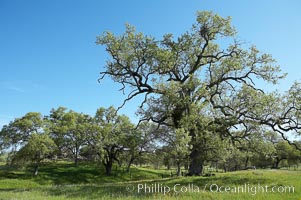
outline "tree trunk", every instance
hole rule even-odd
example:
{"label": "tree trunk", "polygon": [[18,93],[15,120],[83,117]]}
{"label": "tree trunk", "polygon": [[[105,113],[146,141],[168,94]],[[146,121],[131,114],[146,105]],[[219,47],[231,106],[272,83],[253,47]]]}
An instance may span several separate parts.
{"label": "tree trunk", "polygon": [[184,168],[186,170],[190,169],[189,168],[188,162],[187,164],[185,161]]}
{"label": "tree trunk", "polygon": [[202,173],[203,167],[203,163],[202,159],[199,158],[199,156],[200,156],[198,151],[194,149],[191,153],[190,156],[191,161],[189,167],[189,171],[188,175],[191,176],[195,175],[196,176],[200,176]]}
{"label": "tree trunk", "polygon": [[113,158],[111,157],[106,158],[103,162],[104,166],[105,166],[106,174],[107,175],[109,176],[110,174],[111,176],[113,163]]}
{"label": "tree trunk", "polygon": [[78,155],[79,151],[77,147],[75,151],[74,163],[77,168],[78,165]]}
{"label": "tree trunk", "polygon": [[283,159],[277,159],[276,157],[276,161],[274,166],[277,170],[279,167],[280,161]]}
{"label": "tree trunk", "polygon": [[132,157],[129,162],[127,166],[126,172],[130,172],[130,168],[132,164],[135,159],[136,158]]}
{"label": "tree trunk", "polygon": [[248,169],[249,157],[250,156],[247,156],[245,162],[245,169]]}
{"label": "tree trunk", "polygon": [[36,176],[38,175],[39,164],[37,162],[34,167],[34,170],[33,175]]}
{"label": "tree trunk", "polygon": [[225,163],[223,165],[224,172],[226,173],[227,171],[227,167]]}
{"label": "tree trunk", "polygon": [[216,160],[215,165],[216,172],[218,172],[218,160],[217,162]]}
{"label": "tree trunk", "polygon": [[112,162],[107,162],[109,163],[103,164],[105,165],[106,175],[109,175],[107,176],[111,175],[112,171]]}
{"label": "tree trunk", "polygon": [[74,160],[74,163],[77,168],[78,165],[78,157],[76,156]]}
{"label": "tree trunk", "polygon": [[167,170],[170,170],[171,168],[171,166],[169,162],[168,161],[166,168],[167,166]]}
{"label": "tree trunk", "polygon": [[177,176],[180,176],[181,174],[181,163],[179,162],[177,162]]}

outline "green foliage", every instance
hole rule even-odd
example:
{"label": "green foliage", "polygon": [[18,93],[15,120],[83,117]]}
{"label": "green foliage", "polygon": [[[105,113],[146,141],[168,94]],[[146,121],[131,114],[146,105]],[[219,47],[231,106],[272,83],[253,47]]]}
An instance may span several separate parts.
{"label": "green foliage", "polygon": [[128,117],[124,115],[118,115],[116,110],[112,107],[107,108],[109,109],[99,108],[96,113],[95,120],[96,125],[100,127],[99,131],[95,132],[95,133],[91,138],[91,142],[94,146],[93,147],[94,149],[99,148],[97,151],[101,160],[105,167],[107,175],[111,174],[112,167],[114,162],[117,161],[119,165],[121,165],[120,156],[130,139],[135,139],[134,134],[136,133],[134,129],[134,125],[133,125]]}
{"label": "green foliage", "polygon": [[72,155],[76,166],[78,163],[78,159],[80,151],[80,148],[87,144],[87,141],[89,137],[90,132],[92,129],[93,123],[93,119],[88,115],[71,111],[66,112],[66,108],[60,107],[55,110],[53,109],[48,119],[50,132],[52,137],[57,145],[62,155],[65,152],[70,152]]}
{"label": "green foliage", "polygon": [[174,138],[172,139],[171,140],[172,151],[170,153],[173,155],[175,155],[176,159],[180,161],[184,159],[187,159],[188,154],[189,155],[191,147],[189,144],[190,144],[191,136],[190,138],[189,133],[182,128],[178,129],[176,129],[175,132]]}
{"label": "green foliage", "polygon": [[20,166],[25,166],[29,163],[33,163],[35,166],[35,170],[34,174],[37,175],[40,162],[44,160],[45,158],[49,156],[55,151],[56,147],[55,143],[54,142],[48,135],[48,134],[43,133],[45,134],[32,134],[26,145],[22,147],[21,148],[14,156],[13,159],[13,164],[22,165]]}
{"label": "green foliage", "polygon": [[2,148],[6,148],[13,147],[19,145],[21,145],[28,141],[30,137],[32,134],[36,134],[44,131],[44,123],[43,118],[41,114],[37,112],[30,112],[21,118],[18,118],[11,122],[7,125],[4,125],[0,133]]}
{"label": "green foliage", "polygon": [[153,152],[156,148],[156,138],[155,140],[157,128],[156,124],[144,122],[139,124],[139,126],[126,132],[126,135],[124,139],[124,147],[125,149],[123,153],[124,159],[127,163],[127,171],[129,172],[130,168],[134,161],[136,161],[142,157],[144,153],[145,154]]}

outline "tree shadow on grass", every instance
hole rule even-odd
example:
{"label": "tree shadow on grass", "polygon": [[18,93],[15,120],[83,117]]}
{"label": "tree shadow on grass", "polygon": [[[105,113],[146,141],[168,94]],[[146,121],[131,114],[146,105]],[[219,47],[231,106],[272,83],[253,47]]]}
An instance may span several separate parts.
{"label": "tree shadow on grass", "polygon": [[113,183],[129,181],[133,181],[149,179],[158,179],[163,177],[163,173],[154,172],[154,171],[141,170],[136,168],[132,168],[130,173],[125,172],[125,170],[121,168],[114,168],[112,175],[108,176],[105,174],[105,170],[101,167],[96,165],[81,165],[76,168],[73,164],[69,165],[63,164],[64,165],[46,166],[40,169],[40,176],[34,177],[34,181],[40,184],[44,185],[50,183],[54,185],[77,184],[94,184]]}
{"label": "tree shadow on grass", "polygon": [[135,168],[132,168],[130,173],[125,172],[125,169],[121,168],[114,168],[112,175],[108,176],[105,174],[105,170],[101,166],[89,164],[82,164],[76,167],[73,163],[48,163],[41,166],[39,170],[39,174],[37,176],[33,176],[32,173],[33,168],[29,166],[24,170],[19,169],[14,167],[6,167],[0,170],[0,179],[9,179],[28,180],[33,181],[40,185],[57,185],[80,184],[95,184],[112,183],[130,181],[144,180],[151,179],[159,179],[164,176],[164,177],[168,176],[166,174],[152,171],[150,170],[143,170]]}

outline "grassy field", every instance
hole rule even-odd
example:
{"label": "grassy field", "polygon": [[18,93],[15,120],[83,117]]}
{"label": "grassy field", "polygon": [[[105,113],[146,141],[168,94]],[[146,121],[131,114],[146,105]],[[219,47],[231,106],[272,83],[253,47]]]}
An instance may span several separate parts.
{"label": "grassy field", "polygon": [[201,199],[224,200],[228,199],[235,200],[256,200],[267,199],[280,200],[284,199],[291,200],[301,200],[301,171],[275,170],[253,170],[224,173],[218,173],[214,176],[208,177],[169,177],[170,171],[164,170],[155,170],[148,168],[132,168],[131,173],[125,173],[122,168],[114,169],[114,175],[110,176],[105,176],[99,166],[93,165],[81,165],[75,168],[72,164],[64,163],[57,163],[41,167],[40,174],[36,177],[32,176],[30,170],[18,170],[2,165],[0,168],[0,199],[40,200],[89,199],[102,199],[106,200],[115,199],[154,199],[158,200],[163,199],[189,199],[194,200]]}

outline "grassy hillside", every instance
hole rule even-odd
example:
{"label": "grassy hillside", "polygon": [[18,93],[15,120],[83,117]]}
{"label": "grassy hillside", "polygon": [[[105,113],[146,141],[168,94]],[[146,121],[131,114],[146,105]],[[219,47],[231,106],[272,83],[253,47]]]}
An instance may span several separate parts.
{"label": "grassy hillside", "polygon": [[[170,171],[164,170],[155,170],[147,168],[132,168],[132,173],[125,173],[122,168],[115,169],[114,175],[110,176],[105,176],[102,169],[96,165],[81,165],[75,168],[72,164],[64,163],[57,163],[41,167],[40,173],[37,177],[33,177],[29,169],[25,170],[18,170],[1,165],[0,176],[0,199],[30,199],[35,200],[41,199],[56,200],[72,199],[76,200],[83,199],[145,199],[216,199],[220,200],[229,199],[235,200],[246,199],[258,200],[263,199],[269,199],[278,200],[282,199],[301,200],[301,171],[275,170],[254,170],[225,173],[218,173],[214,176],[208,177],[169,177]],[[267,191],[264,192],[257,188],[267,187]],[[288,188],[285,186],[294,186],[294,190]],[[216,192],[217,187],[221,187],[220,192]],[[248,191],[242,192],[242,189],[247,189]],[[226,187],[231,190],[226,192]],[[273,186],[276,191],[272,191]]]}

